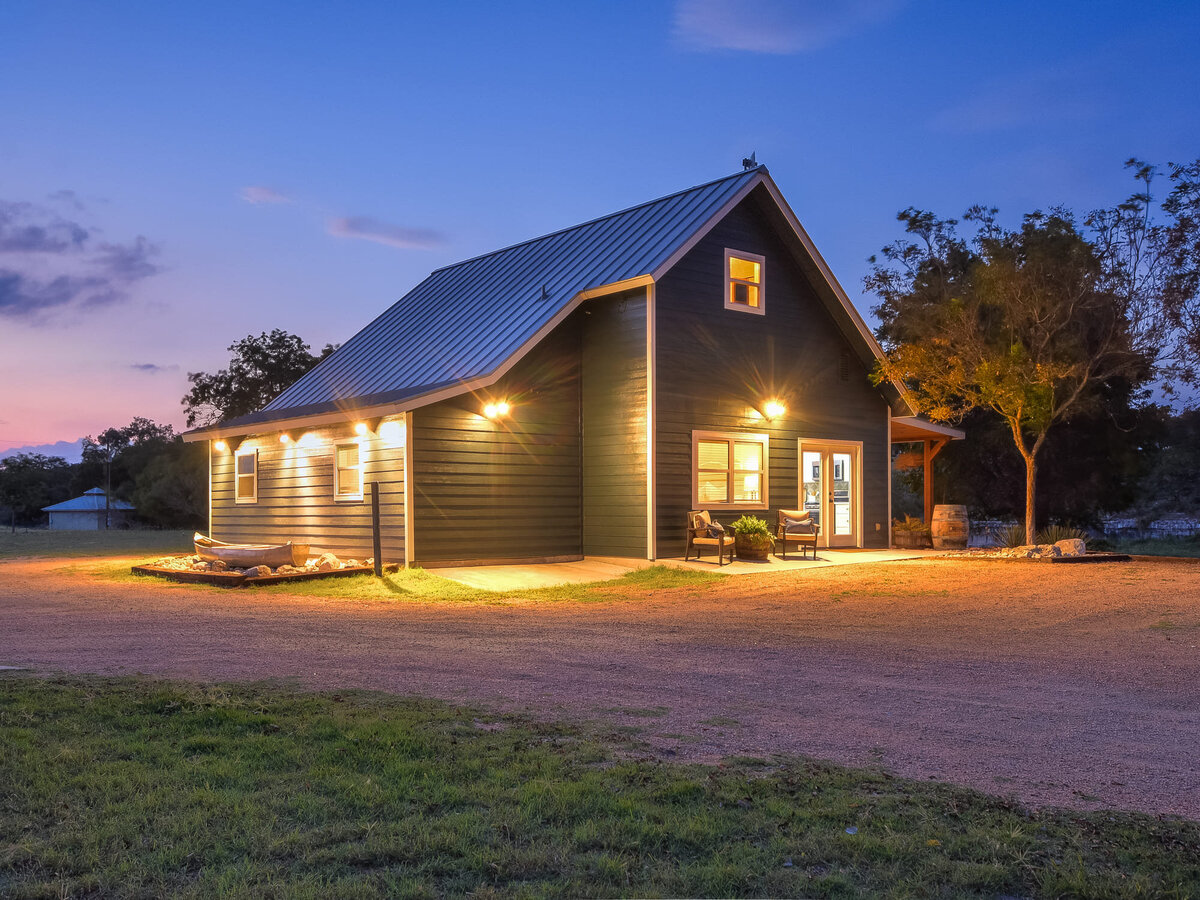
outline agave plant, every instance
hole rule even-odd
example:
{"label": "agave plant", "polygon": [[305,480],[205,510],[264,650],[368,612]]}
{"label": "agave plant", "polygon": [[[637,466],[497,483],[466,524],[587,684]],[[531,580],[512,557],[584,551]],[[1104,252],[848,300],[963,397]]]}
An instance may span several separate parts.
{"label": "agave plant", "polygon": [[1049,525],[1037,533],[1036,539],[1039,544],[1053,544],[1065,540],[1079,539],[1087,543],[1090,536],[1083,530],[1068,525]]}
{"label": "agave plant", "polygon": [[997,545],[1006,548],[1012,548],[1025,545],[1026,532],[1024,523],[1020,522],[1016,522],[997,531],[994,536]]}

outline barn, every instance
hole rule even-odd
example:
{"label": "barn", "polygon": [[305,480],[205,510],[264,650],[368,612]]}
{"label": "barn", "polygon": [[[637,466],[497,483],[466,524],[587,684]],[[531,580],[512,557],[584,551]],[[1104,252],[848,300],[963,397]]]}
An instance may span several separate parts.
{"label": "barn", "polygon": [[384,557],[420,567],[575,560],[588,556],[663,558],[683,555],[688,511],[705,509],[724,522],[749,513],[774,521],[776,510],[805,508],[819,522],[821,547],[889,547],[892,440],[923,442],[927,452],[960,433],[918,419],[897,384],[872,385],[869,374],[881,349],[763,166],[754,168],[437,270],[259,412],[186,433],[185,440],[210,442],[210,532],[222,541],[303,541],[338,554],[369,556],[371,545],[370,484],[379,484]]}

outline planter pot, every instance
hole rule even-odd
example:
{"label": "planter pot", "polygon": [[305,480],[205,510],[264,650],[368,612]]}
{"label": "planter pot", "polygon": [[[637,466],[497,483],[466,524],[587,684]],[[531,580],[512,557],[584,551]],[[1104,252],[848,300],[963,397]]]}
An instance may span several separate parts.
{"label": "planter pot", "polygon": [[740,535],[735,535],[735,547],[738,559],[746,559],[763,560],[767,559],[773,544],[772,540],[769,536],[759,535]]}
{"label": "planter pot", "polygon": [[930,537],[927,533],[920,531],[895,531],[893,537],[893,542],[895,547],[902,549],[923,549],[930,546]]}
{"label": "planter pot", "polygon": [[969,532],[969,523],[966,505],[938,505],[934,507],[931,524],[932,545],[934,549],[964,549],[968,546]]}

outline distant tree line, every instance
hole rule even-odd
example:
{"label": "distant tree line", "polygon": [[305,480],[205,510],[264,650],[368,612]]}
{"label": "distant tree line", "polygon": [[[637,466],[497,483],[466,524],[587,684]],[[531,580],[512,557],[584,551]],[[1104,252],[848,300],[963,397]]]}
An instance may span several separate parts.
{"label": "distant tree line", "polygon": [[[101,486],[112,498],[127,501],[136,508],[135,521],[147,527],[176,528],[203,527],[208,515],[208,472],[207,443],[185,443],[170,425],[161,425],[149,419],[136,416],[127,426],[110,428],[82,440],[82,460],[77,463],[36,453],[15,454],[0,460],[0,507],[10,528],[45,525],[44,507],[78,496],[88,489]],[[205,425],[258,410],[335,349],[329,344],[316,356],[302,339],[279,329],[256,336],[252,334],[228,347],[232,354],[229,366],[212,375],[202,372],[188,374],[192,389],[182,400],[188,425]]]}

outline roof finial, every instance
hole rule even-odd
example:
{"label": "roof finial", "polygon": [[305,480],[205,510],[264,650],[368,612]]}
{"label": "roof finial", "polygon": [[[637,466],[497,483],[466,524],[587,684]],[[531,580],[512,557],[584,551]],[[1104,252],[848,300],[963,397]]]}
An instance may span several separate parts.
{"label": "roof finial", "polygon": [[745,170],[749,170],[757,167],[758,165],[756,158],[756,152],[752,151],[751,157],[742,159],[742,163]]}

